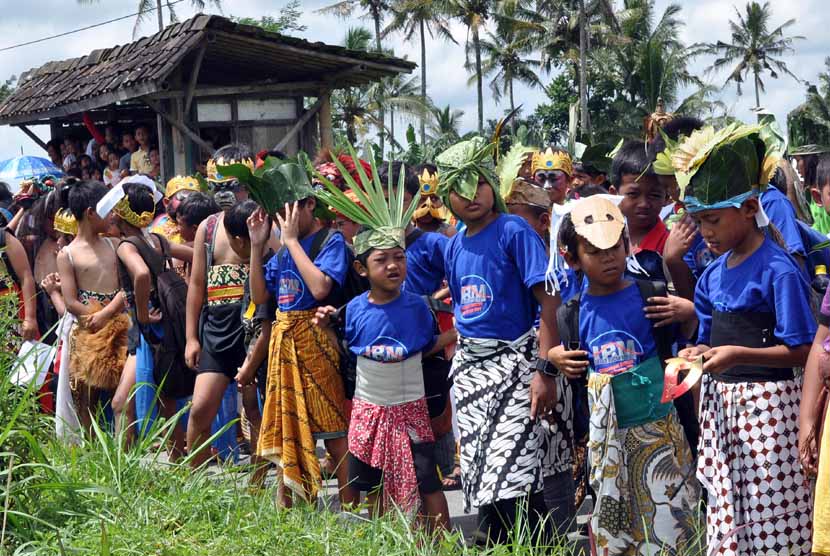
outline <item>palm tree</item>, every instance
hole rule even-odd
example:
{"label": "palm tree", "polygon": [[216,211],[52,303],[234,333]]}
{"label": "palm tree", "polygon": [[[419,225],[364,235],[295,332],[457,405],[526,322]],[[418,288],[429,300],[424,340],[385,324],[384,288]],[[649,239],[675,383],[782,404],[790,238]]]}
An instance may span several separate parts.
{"label": "palm tree", "polygon": [[[372,85],[369,91],[369,96],[373,99],[369,107],[370,111],[377,109],[379,113],[378,124],[382,130],[388,133],[393,157],[396,147],[402,147],[395,138],[395,131],[396,115],[401,115],[418,118],[423,122],[430,111],[430,101],[425,102],[419,93],[420,83],[417,76],[406,78],[398,74],[393,77],[387,78]],[[389,109],[389,125],[386,129],[379,109],[382,106]]]}
{"label": "palm tree", "polygon": [[[371,101],[367,87],[354,86],[338,90],[332,94],[332,103],[335,110],[335,119],[345,126],[348,141],[352,145],[357,144],[357,129],[363,122],[366,116],[370,114],[369,107]],[[360,27],[348,28],[343,44],[347,49],[369,51],[372,35],[366,28]]]}
{"label": "palm tree", "polygon": [[[478,108],[478,133],[482,135],[484,127],[482,55],[481,57],[480,31],[486,25],[490,12],[491,0],[446,0],[447,14],[458,19],[468,28],[468,36],[465,46],[466,65],[473,68],[476,81]],[[474,56],[474,65],[470,61],[471,49]]]}
{"label": "palm tree", "polygon": [[[456,43],[450,31],[449,21],[441,9],[444,0],[397,0],[392,7],[392,20],[383,31],[384,37],[392,32],[401,32],[406,40],[410,41],[417,31],[420,39],[421,55],[421,76],[420,83],[422,104],[427,104],[427,74],[426,51],[426,32],[432,38],[439,37]],[[422,117],[420,123],[420,138],[423,145],[426,140],[426,118]]]}
{"label": "palm tree", "polygon": [[[383,51],[381,40],[381,29],[384,12],[389,9],[389,4],[384,0],[341,0],[341,1],[318,10],[318,13],[323,13],[334,14],[342,18],[347,18],[351,16],[357,8],[365,9],[367,13],[372,19],[374,24],[375,52],[382,53]],[[384,146],[384,133],[382,129],[379,136],[380,150],[383,154]],[[380,106],[380,119],[384,119],[384,109]]]}
{"label": "palm tree", "polygon": [[[541,61],[537,59],[531,59],[526,57],[534,50],[529,36],[518,31],[513,19],[497,17],[498,24],[496,36],[488,31],[486,38],[479,43],[485,58],[482,68],[483,75],[488,76],[493,75],[490,85],[494,98],[498,103],[504,93],[508,95],[511,113],[515,108],[514,95],[514,80],[533,87],[542,85],[537,74],[541,65]],[[515,132],[515,118],[512,125]]]}
{"label": "palm tree", "polygon": [[445,108],[433,107],[431,111],[432,120],[429,125],[429,129],[430,135],[429,140],[431,150],[438,154],[456,142],[461,138],[460,131],[461,119],[465,113],[459,109],[452,109],[448,104]]}
{"label": "palm tree", "polygon": [[[167,7],[170,15],[170,23],[178,21],[177,16],[173,8],[174,3],[173,0],[138,0],[138,13],[133,31],[133,36],[136,36],[141,23],[145,21],[152,11],[156,11],[159,32],[164,29],[163,7]],[[207,5],[211,4],[221,11],[221,0],[190,0],[191,6],[201,13]],[[79,4],[89,4],[98,2],[101,0],[77,0]]]}
{"label": "palm tree", "polygon": [[736,7],[737,21],[730,20],[731,36],[731,44],[720,41],[698,45],[702,53],[718,56],[707,72],[717,71],[727,66],[733,66],[724,86],[731,81],[736,82],[738,94],[742,94],[741,85],[751,72],[754,82],[756,106],[760,108],[760,92],[766,91],[761,77],[762,73],[769,72],[770,77],[777,79],[780,71],[800,81],[779,57],[794,52],[793,44],[797,40],[804,40],[801,36],[788,37],[784,34],[785,30],[795,24],[795,19],[790,19],[774,29],[770,30],[771,8],[767,1],[762,5],[756,1],[747,3],[745,16]]}

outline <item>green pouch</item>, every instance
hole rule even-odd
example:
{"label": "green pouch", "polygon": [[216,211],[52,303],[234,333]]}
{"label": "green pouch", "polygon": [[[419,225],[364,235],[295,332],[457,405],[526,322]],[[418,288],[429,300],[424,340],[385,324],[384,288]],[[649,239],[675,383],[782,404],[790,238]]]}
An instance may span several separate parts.
{"label": "green pouch", "polygon": [[666,417],[672,408],[672,403],[660,403],[664,385],[664,369],[659,357],[654,356],[628,371],[613,377],[611,381],[618,424],[618,428],[627,428],[653,422]]}

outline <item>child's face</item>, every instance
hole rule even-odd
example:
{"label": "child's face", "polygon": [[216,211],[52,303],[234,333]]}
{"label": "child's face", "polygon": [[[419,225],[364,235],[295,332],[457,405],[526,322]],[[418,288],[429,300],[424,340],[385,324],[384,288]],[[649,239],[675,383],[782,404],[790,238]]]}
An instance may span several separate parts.
{"label": "child's face", "polygon": [[811,188],[811,194],[814,202],[822,207],[826,213],[830,213],[830,183],[827,183],[817,188]]}
{"label": "child's face", "polygon": [[106,144],[102,144],[99,148],[99,158],[102,160],[109,160],[109,149],[107,145]]}
{"label": "child's face", "polygon": [[627,248],[622,234],[617,243],[609,249],[600,249],[596,247],[583,237],[579,236],[576,258],[568,254],[568,262],[577,270],[583,271],[592,285],[608,288],[614,288],[622,281],[626,266]]}
{"label": "child's face", "polygon": [[347,243],[352,244],[354,236],[359,232],[360,225],[342,216],[337,215],[334,224],[335,229],[336,229],[342,233]]}
{"label": "child's face", "polygon": [[154,149],[152,149],[149,153],[149,158],[151,163],[155,166],[159,166],[160,162],[159,154],[158,150]]}
{"label": "child's face", "polygon": [[666,203],[666,191],[664,187],[655,176],[644,176],[640,177],[632,174],[626,174],[622,176],[618,194],[624,197],[619,206],[620,211],[627,219],[629,226],[633,229],[640,231],[648,231],[656,224],[661,210]]}
{"label": "child's face", "polygon": [[512,214],[521,217],[527,221],[530,225],[540,236],[544,238],[545,234],[548,230],[550,225],[550,215],[547,211],[543,212],[539,212],[529,205],[521,204],[508,204],[508,211]]}
{"label": "child's face", "polygon": [[181,237],[183,238],[185,242],[194,242],[196,233],[197,229],[197,226],[190,225],[181,215],[177,215],[176,220],[179,227]]}
{"label": "child's face", "polygon": [[692,215],[705,242],[710,250],[718,256],[723,254],[739,245],[750,232],[755,229],[755,215],[758,211],[758,199],[747,199],[740,208],[728,208],[700,211]]}
{"label": "child's face", "polygon": [[399,290],[406,276],[407,266],[405,252],[399,247],[387,249],[375,249],[368,255],[365,268],[358,262],[357,270],[361,275],[367,277],[373,288],[377,288],[387,292],[395,292]]}
{"label": "child's face", "polygon": [[473,200],[469,201],[459,195],[455,191],[450,193],[450,202],[452,210],[464,222],[477,222],[487,217],[493,210],[495,201],[492,187],[484,178],[480,178],[478,184],[477,192]]}
{"label": "child's face", "polygon": [[120,162],[120,160],[117,154],[113,153],[109,153],[108,160],[108,164],[110,169],[113,170],[117,170],[119,166]]}
{"label": "child's face", "polygon": [[229,235],[229,244],[231,248],[238,257],[243,260],[247,260],[250,258],[251,244],[249,239]]}
{"label": "child's face", "polygon": [[111,222],[109,218],[103,219],[98,215],[94,207],[92,208],[88,208],[84,216],[86,220],[88,220],[92,229],[93,233],[100,234],[105,234],[109,232],[111,228]]}
{"label": "child's face", "polygon": [[76,153],[76,149],[74,143],[71,139],[66,139],[64,142],[65,151],[66,155],[74,154]]}
{"label": "child's face", "polygon": [[124,134],[122,138],[122,144],[123,148],[129,152],[133,152],[136,147],[136,143],[135,139],[132,134]]}
{"label": "child's face", "polygon": [[149,133],[144,127],[136,129],[135,138],[139,145],[144,147],[148,144],[149,140]]}
{"label": "child's face", "polygon": [[534,179],[538,185],[547,190],[552,203],[557,204],[562,204],[566,197],[569,188],[571,184],[571,178],[563,172],[558,170],[550,171],[538,170],[534,175]]}

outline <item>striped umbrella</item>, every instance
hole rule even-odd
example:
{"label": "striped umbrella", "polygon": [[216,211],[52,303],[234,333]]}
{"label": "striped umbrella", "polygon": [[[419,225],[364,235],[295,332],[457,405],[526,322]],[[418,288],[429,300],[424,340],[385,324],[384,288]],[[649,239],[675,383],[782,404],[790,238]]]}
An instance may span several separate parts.
{"label": "striped umbrella", "polygon": [[0,163],[0,181],[8,182],[15,193],[19,188],[20,181],[46,175],[51,175],[59,178],[63,176],[63,172],[49,160],[45,158],[32,156],[19,156]]}

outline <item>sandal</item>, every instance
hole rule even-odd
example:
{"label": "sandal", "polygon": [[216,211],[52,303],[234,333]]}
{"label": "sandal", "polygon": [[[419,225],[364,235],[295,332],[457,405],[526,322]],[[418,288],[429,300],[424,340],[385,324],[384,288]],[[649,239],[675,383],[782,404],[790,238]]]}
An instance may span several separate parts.
{"label": "sandal", "polygon": [[444,476],[442,480],[442,489],[445,491],[452,491],[461,489],[462,485],[461,472],[459,465],[455,465],[451,474]]}

